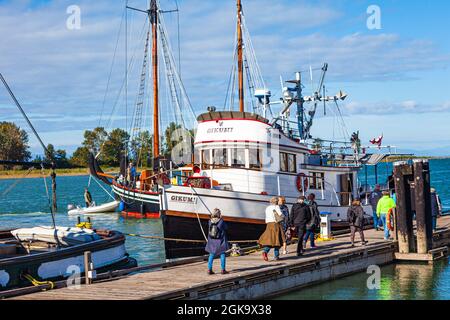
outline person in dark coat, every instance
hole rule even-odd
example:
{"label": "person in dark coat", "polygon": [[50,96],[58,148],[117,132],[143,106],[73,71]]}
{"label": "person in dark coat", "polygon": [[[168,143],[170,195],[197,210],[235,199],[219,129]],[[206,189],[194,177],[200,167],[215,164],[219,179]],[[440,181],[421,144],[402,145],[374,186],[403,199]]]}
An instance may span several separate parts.
{"label": "person in dark coat", "polygon": [[[209,253],[208,266],[208,274],[210,275],[214,274],[213,270],[213,262],[214,258],[220,256],[221,264],[222,274],[227,274],[226,267],[226,252],[230,249],[227,236],[227,226],[226,222],[222,219],[220,210],[216,208],[211,215],[211,218],[208,224],[209,228],[208,239],[207,244],[205,250]],[[212,234],[212,232],[216,232],[216,234]]]}
{"label": "person in dark coat", "polygon": [[290,217],[290,226],[294,226],[297,230],[298,236],[297,256],[302,256],[304,251],[303,244],[303,240],[305,235],[306,229],[306,224],[311,220],[311,214],[308,206],[306,205],[304,196],[300,196],[297,201],[298,202],[292,206]]}
{"label": "person in dark coat", "polygon": [[306,245],[309,238],[310,240],[310,244],[311,248],[315,248],[315,232],[320,222],[320,213],[318,209],[318,205],[316,201],[315,200],[315,194],[311,193],[308,196],[308,205],[311,215],[309,222],[306,225],[306,234],[304,240],[304,246],[306,249]]}
{"label": "person in dark coat", "polygon": [[369,198],[369,202],[372,208],[373,213],[373,217],[374,229],[377,231],[379,231],[380,222],[378,218],[376,210],[377,210],[377,205],[382,196],[381,188],[379,184],[377,184],[374,189],[370,194]]}
{"label": "person in dark coat", "polygon": [[432,219],[432,225],[433,231],[436,231],[437,225],[437,220],[438,216],[440,216],[442,208],[440,200],[435,188],[431,188],[431,199]]}
{"label": "person in dark coat", "polygon": [[89,208],[93,203],[92,195],[91,194],[88,189],[89,188],[85,188],[84,196],[86,207]]}
{"label": "person in dark coat", "polygon": [[356,199],[352,202],[352,206],[348,209],[347,216],[350,227],[351,233],[351,246],[354,247],[354,243],[355,235],[356,231],[358,231],[360,235],[361,241],[364,246],[368,243],[365,240],[363,229],[364,229],[364,217],[365,213],[361,204],[360,199]]}
{"label": "person in dark coat", "polygon": [[283,244],[283,254],[285,255],[288,253],[287,248],[287,244],[286,233],[288,228],[289,222],[289,209],[286,204],[286,200],[285,197],[281,196],[278,199],[278,204],[281,211],[283,215],[284,219],[281,223],[282,230],[285,237],[285,241]]}

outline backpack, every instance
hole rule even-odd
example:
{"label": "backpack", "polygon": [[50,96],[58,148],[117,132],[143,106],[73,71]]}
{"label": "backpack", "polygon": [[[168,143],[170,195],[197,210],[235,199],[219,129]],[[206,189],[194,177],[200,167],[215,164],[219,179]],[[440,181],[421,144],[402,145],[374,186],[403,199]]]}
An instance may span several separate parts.
{"label": "backpack", "polygon": [[212,239],[220,239],[220,231],[218,227],[218,222],[216,223],[212,223],[212,221],[209,227],[209,237]]}

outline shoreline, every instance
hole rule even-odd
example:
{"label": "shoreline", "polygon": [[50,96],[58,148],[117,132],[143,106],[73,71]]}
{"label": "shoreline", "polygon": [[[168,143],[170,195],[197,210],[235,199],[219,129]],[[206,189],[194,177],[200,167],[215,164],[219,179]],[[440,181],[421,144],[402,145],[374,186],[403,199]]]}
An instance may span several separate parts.
{"label": "shoreline", "polygon": [[[0,171],[0,180],[26,179],[34,179],[39,178],[46,177],[50,176],[50,170],[46,169],[44,176],[40,170],[36,169],[29,173],[27,170],[12,170]],[[85,168],[77,169],[56,169],[56,177],[85,176],[89,176],[89,170]],[[107,172],[116,172],[120,170],[117,168],[107,168]]]}

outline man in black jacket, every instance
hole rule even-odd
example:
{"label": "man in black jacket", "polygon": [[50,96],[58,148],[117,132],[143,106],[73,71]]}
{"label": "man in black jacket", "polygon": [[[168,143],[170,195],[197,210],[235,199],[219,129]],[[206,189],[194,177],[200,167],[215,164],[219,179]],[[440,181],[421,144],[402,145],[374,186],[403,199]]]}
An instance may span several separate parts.
{"label": "man in black jacket", "polygon": [[303,241],[306,230],[306,224],[311,220],[311,214],[309,208],[305,203],[305,196],[300,196],[297,203],[293,205],[289,219],[290,223],[290,226],[293,226],[297,228],[298,238],[299,239],[297,249],[297,256],[301,256],[304,250],[303,247]]}

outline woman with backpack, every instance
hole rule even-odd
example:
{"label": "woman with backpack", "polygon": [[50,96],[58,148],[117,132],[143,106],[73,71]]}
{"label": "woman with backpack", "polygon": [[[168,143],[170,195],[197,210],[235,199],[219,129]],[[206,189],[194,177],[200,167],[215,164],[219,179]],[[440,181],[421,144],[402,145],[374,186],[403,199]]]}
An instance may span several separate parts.
{"label": "woman with backpack", "polygon": [[366,245],[368,241],[365,241],[363,229],[364,229],[364,217],[365,213],[361,204],[360,199],[355,199],[352,203],[351,207],[348,209],[347,216],[350,227],[351,233],[351,246],[354,247],[354,243],[355,235],[356,231],[358,230],[361,239],[362,245]]}
{"label": "woman with backpack", "polygon": [[264,232],[259,239],[258,243],[263,249],[263,259],[268,262],[268,254],[273,247],[274,250],[274,260],[279,260],[279,250],[282,245],[286,242],[284,233],[281,224],[284,220],[283,212],[282,213],[278,204],[278,197],[273,197],[270,201],[270,205],[266,208],[265,213],[266,228]]}
{"label": "woman with backpack", "polygon": [[208,274],[213,276],[213,264],[214,258],[220,256],[221,264],[222,274],[227,274],[226,267],[226,253],[229,249],[229,245],[226,232],[227,230],[227,226],[226,222],[222,219],[220,209],[214,209],[208,224],[208,229],[209,231],[207,244],[205,250],[209,253],[208,266]]}

